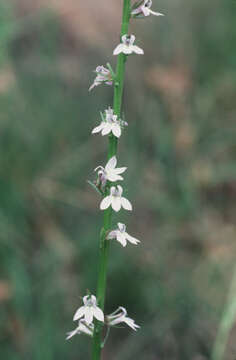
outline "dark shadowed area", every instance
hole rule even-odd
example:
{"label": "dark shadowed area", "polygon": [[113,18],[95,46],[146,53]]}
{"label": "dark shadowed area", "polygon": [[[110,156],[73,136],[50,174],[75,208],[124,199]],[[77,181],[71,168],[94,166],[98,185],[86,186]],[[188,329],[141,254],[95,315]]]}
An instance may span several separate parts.
{"label": "dark shadowed area", "polygon": [[[132,21],[130,32],[136,35],[138,45],[144,49],[145,56],[130,57],[127,63],[123,112],[129,125],[119,143],[119,166],[128,166],[123,187],[134,207],[133,213],[121,212],[113,220],[127,223],[128,232],[142,241],[140,246],[123,248],[113,240],[110,253],[106,313],[111,312],[120,305],[126,306],[129,315],[142,327],[136,334],[130,328],[112,329],[104,351],[104,360],[210,360],[223,314],[227,312],[227,303],[232,304],[225,336],[227,346],[223,360],[236,360],[235,326],[236,289],[228,294],[235,269],[236,233],[236,50],[235,1],[209,0],[153,0],[153,10],[163,12],[166,16]],[[72,317],[87,289],[95,292],[97,277],[99,236],[103,213],[99,209],[100,196],[86,182],[95,179],[94,167],[106,163],[107,137],[91,136],[91,131],[100,121],[99,113],[112,104],[112,89],[108,86],[99,86],[89,94],[88,89],[95,76],[93,72],[97,65],[105,65],[108,61],[114,68],[116,59],[111,53],[118,43],[122,4],[122,0],[36,0],[0,0],[0,273],[0,358],[6,360],[84,360],[90,358],[90,338],[79,336],[65,342],[65,333],[75,327]]]}

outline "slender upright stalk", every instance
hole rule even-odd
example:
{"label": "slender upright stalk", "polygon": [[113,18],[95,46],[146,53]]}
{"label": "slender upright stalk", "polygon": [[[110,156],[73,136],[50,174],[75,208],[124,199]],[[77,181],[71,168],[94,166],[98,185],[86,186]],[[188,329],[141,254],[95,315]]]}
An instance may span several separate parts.
{"label": "slender upright stalk", "polygon": [[236,311],[236,267],[235,265],[233,276],[231,282],[227,301],[221,319],[213,348],[211,359],[214,360],[223,360],[225,353],[230,333],[235,323]]}
{"label": "slender upright stalk", "polygon": [[[99,307],[104,310],[105,295],[106,291],[107,268],[109,249],[109,241],[106,241],[106,233],[111,227],[112,212],[112,208],[110,207],[104,211],[104,216],[103,227],[101,231],[100,238],[100,260],[98,276],[97,291],[96,295],[98,300]],[[126,56],[122,53],[118,57],[116,71],[116,75],[114,83],[114,90],[113,109],[115,114],[120,118],[124,80]],[[92,360],[99,360],[101,357],[101,334],[103,325],[96,320],[95,325],[92,348]],[[128,33],[129,22],[130,18],[130,0],[123,0],[123,14],[122,19],[121,32],[120,36],[124,35]],[[109,137],[108,158],[109,159],[117,153],[117,139],[112,133]],[[109,193],[110,184],[108,184],[105,196]]]}

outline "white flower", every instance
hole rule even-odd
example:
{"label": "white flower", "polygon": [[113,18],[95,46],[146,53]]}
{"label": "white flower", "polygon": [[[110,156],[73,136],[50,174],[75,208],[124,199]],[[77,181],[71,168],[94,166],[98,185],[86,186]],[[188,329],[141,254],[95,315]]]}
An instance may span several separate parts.
{"label": "white flower", "polygon": [[118,116],[113,113],[113,109],[109,107],[106,111],[105,109],[105,119],[103,119],[99,126],[95,127],[92,131],[93,134],[101,131],[101,132],[103,136],[109,134],[111,131],[118,139],[121,135],[121,126],[127,125],[127,123],[121,120],[118,120]]}
{"label": "white flower", "polygon": [[139,240],[129,235],[126,231],[126,225],[121,223],[118,223],[118,229],[112,231],[108,234],[107,239],[114,239],[114,238],[119,242],[120,242],[123,247],[124,247],[127,245],[127,241],[128,241],[133,244],[136,245],[141,242]]}
{"label": "white flower", "polygon": [[107,163],[105,167],[99,166],[93,171],[95,171],[99,170],[98,173],[101,183],[104,188],[105,185],[107,180],[114,182],[121,180],[123,180],[123,177],[119,175],[125,171],[126,171],[127,167],[117,168],[115,168],[117,164],[117,160],[116,156],[113,156]]}
{"label": "white flower", "polygon": [[96,297],[93,295],[88,295],[83,297],[84,306],[80,307],[76,312],[73,318],[74,322],[84,316],[85,323],[88,325],[92,323],[94,317],[98,320],[103,322],[104,320],[104,316],[103,312],[97,305]]}
{"label": "white flower", "polygon": [[131,14],[135,16],[135,17],[150,16],[151,14],[157,16],[163,16],[165,15],[159,12],[155,12],[151,10],[152,2],[152,0],[144,0],[138,7],[133,10],[132,10]]}
{"label": "white flower", "polygon": [[90,91],[95,87],[103,83],[107,84],[108,85],[112,85],[113,81],[112,80],[112,76],[110,70],[106,68],[103,66],[98,66],[95,71],[96,75],[96,77],[94,80],[93,84],[90,86],[89,91]]}
{"label": "white flower", "polygon": [[100,209],[103,210],[107,209],[110,206],[112,206],[113,210],[117,212],[123,207],[125,209],[130,211],[132,210],[132,206],[130,202],[126,198],[122,197],[123,190],[121,186],[119,184],[116,189],[116,187],[112,186],[110,190],[110,195],[109,195],[104,198],[103,199],[100,205]]}
{"label": "white flower", "polygon": [[92,323],[88,325],[83,318],[79,322],[78,327],[72,331],[67,333],[66,341],[67,340],[68,340],[72,337],[77,334],[81,334],[82,333],[91,336],[93,336],[94,324]]}
{"label": "white flower", "polygon": [[133,44],[135,40],[135,36],[133,35],[129,35],[125,34],[127,35],[123,35],[121,39],[122,39],[122,43],[121,43],[114,49],[113,54],[113,55],[117,55],[121,53],[128,55],[133,53],[140,54],[144,54],[144,51],[139,47]]}
{"label": "white flower", "polygon": [[140,326],[136,324],[134,320],[126,316],[127,314],[127,312],[125,308],[123,307],[119,307],[116,311],[106,317],[108,322],[109,327],[110,326],[114,326],[123,322],[124,322],[134,330],[136,331]]}

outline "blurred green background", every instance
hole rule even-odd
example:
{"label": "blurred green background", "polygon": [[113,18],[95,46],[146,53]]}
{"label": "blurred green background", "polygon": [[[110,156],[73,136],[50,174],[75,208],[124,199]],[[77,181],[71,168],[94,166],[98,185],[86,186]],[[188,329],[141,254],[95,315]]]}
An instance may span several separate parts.
{"label": "blurred green background", "polygon": [[[141,327],[137,334],[128,329],[113,329],[104,351],[104,360],[204,360],[209,359],[225,305],[235,262],[236,208],[236,125],[235,121],[236,69],[236,1],[153,0],[153,9],[165,13],[166,17],[132,21],[131,28],[146,55],[142,57],[131,57],[127,64],[124,105],[125,119],[130,123],[119,144],[119,166],[129,166],[123,185],[134,207],[132,214],[121,212],[113,221],[124,221],[128,227],[128,232],[142,241],[140,246],[123,248],[116,242],[111,243],[106,310],[107,314],[122,304]],[[95,292],[98,263],[98,241],[102,217],[98,208],[99,196],[85,181],[94,179],[94,168],[105,163],[108,139],[90,135],[91,129],[99,123],[99,112],[113,103],[111,87],[101,86],[88,93],[88,89],[94,78],[93,69],[109,61],[114,67],[116,59],[111,54],[118,41],[122,1],[117,1],[47,0],[0,0],[0,276],[0,348],[1,360],[84,360],[90,357],[90,339],[75,336],[70,342],[65,342],[65,333],[74,328],[72,317],[87,289]],[[224,359],[236,360],[236,327],[231,328]]]}

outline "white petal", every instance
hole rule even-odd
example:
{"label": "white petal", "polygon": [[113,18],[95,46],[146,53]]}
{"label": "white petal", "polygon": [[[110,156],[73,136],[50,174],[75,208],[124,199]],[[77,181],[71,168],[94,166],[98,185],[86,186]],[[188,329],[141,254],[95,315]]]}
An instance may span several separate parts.
{"label": "white petal", "polygon": [[98,84],[98,83],[94,81],[92,85],[90,86],[88,91],[90,91],[95,87],[100,84]]}
{"label": "white petal", "polygon": [[140,240],[137,239],[131,236],[127,233],[125,233],[126,237],[127,240],[131,243],[137,245],[139,242],[140,244]]}
{"label": "white petal", "polygon": [[83,297],[83,302],[86,307],[87,304],[90,296],[88,295],[87,295]]}
{"label": "white petal", "polygon": [[131,35],[130,38],[130,45],[134,45],[133,44],[135,40],[135,36],[133,35]]}
{"label": "white petal", "polygon": [[139,47],[135,45],[132,46],[132,51],[136,53],[137,54],[144,54],[144,51]]}
{"label": "white petal", "polygon": [[127,55],[128,55],[132,54],[133,50],[131,49],[133,49],[133,45],[128,45],[130,46],[124,45],[123,44],[123,48],[122,52]]}
{"label": "white petal", "polygon": [[105,168],[106,171],[110,169],[114,169],[115,168],[117,164],[117,160],[116,156],[114,156],[111,158],[110,159],[106,165]]}
{"label": "white petal", "polygon": [[111,326],[115,326],[115,325],[120,323],[121,322],[123,321],[120,321],[120,318],[115,318],[111,320],[109,320],[109,325]]}
{"label": "white petal", "polygon": [[140,328],[140,326],[135,324],[134,320],[128,317],[125,317],[123,321],[134,330],[136,331],[136,328]]}
{"label": "white petal", "polygon": [[123,197],[121,197],[121,205],[122,205],[124,209],[131,211],[132,211],[132,206],[129,200]]}
{"label": "white petal", "polygon": [[123,53],[123,44],[119,44],[115,49],[114,48],[113,55],[117,55],[121,53],[122,51]]}
{"label": "white petal", "polygon": [[127,244],[126,238],[124,234],[120,232],[117,232],[117,241],[120,242],[123,247],[125,247]]}
{"label": "white petal", "polygon": [[93,308],[91,306],[87,306],[89,307],[86,307],[85,312],[85,317],[84,315],[85,321],[88,325],[92,322],[93,318]]}
{"label": "white petal", "polygon": [[150,9],[144,6],[142,6],[142,9],[141,7],[144,16],[149,16],[150,14]]}
{"label": "white petal", "polygon": [[90,298],[93,305],[94,306],[96,306],[97,302],[96,297],[97,296],[91,295],[91,298]]}
{"label": "white petal", "polygon": [[106,123],[103,128],[102,133],[103,136],[108,134],[108,132],[109,134],[112,128],[112,124]]}
{"label": "white petal", "polygon": [[85,322],[83,318],[79,323],[79,325],[77,329],[78,329],[78,333],[82,332],[88,335],[92,336],[93,332],[93,324],[90,324],[89,328],[83,323]]}
{"label": "white petal", "polygon": [[84,315],[85,311],[85,306],[83,306],[79,308],[76,312],[73,318],[73,321],[75,321],[82,317]]}
{"label": "white petal", "polygon": [[67,333],[66,341],[67,340],[68,340],[72,337],[78,333],[78,326],[76,329],[72,331]]}
{"label": "white petal", "polygon": [[93,134],[96,133],[100,132],[103,128],[104,127],[104,123],[102,122],[99,126],[95,127],[92,131]]}
{"label": "white petal", "polygon": [[115,181],[124,180],[122,179],[124,178],[119,175],[113,174],[115,173],[111,173],[107,175],[107,179],[112,182],[117,182]]}
{"label": "white petal", "polygon": [[114,211],[118,212],[121,208],[121,199],[118,197],[112,197],[112,207]]}
{"label": "white petal", "polygon": [[127,167],[120,167],[122,168],[118,168],[114,169],[114,173],[119,174],[120,174],[126,171]]}
{"label": "white petal", "polygon": [[133,10],[132,10],[131,14],[134,15],[141,13],[140,12],[140,7],[137,8]]}
{"label": "white petal", "polygon": [[102,310],[98,307],[97,306],[94,310],[94,317],[98,320],[104,322],[104,315]]}
{"label": "white petal", "polygon": [[164,14],[159,12],[155,12],[150,9],[149,8],[150,13],[156,16],[164,16]]}
{"label": "white petal", "polygon": [[113,135],[119,138],[121,135],[121,130],[120,125],[116,124],[113,124],[111,128]]}
{"label": "white petal", "polygon": [[111,200],[112,200],[111,196],[109,196],[105,197],[101,202],[100,205],[100,209],[103,210],[107,209],[111,204]]}

